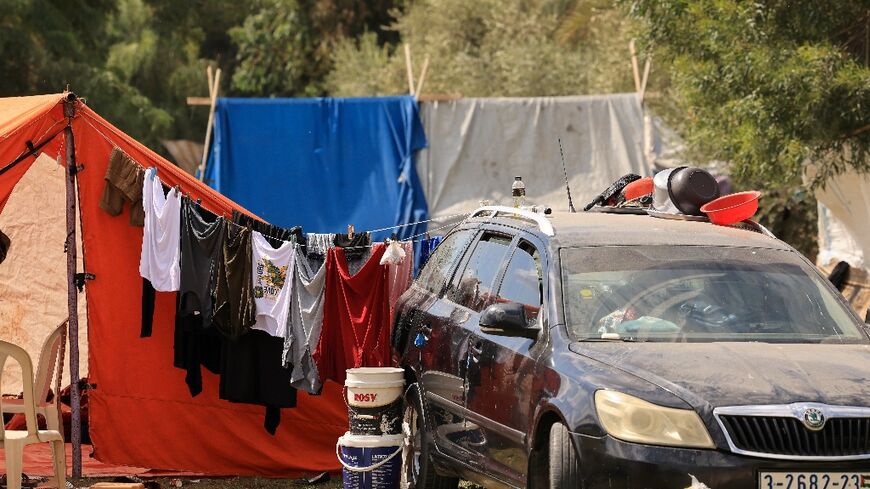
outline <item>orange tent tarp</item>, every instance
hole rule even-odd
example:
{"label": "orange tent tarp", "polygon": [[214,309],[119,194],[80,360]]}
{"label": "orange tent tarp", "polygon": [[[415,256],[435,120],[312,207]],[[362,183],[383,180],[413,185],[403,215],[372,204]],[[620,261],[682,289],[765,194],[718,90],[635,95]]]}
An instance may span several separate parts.
{"label": "orange tent tarp", "polygon": [[[145,167],[157,167],[160,179],[169,186],[178,185],[215,214],[228,214],[241,207],[211,189],[111,125],[79,100],[71,124],[74,136],[77,163],[85,167],[77,175],[84,270],[97,276],[86,284],[89,354],[89,382],[96,387],[89,392],[89,430],[97,459],[107,463],[220,475],[292,476],[300,473],[339,469],[334,447],[337,439],[347,428],[346,412],[338,385],[328,384],[321,396],[299,395],[297,408],[282,410],[282,423],[273,437],[263,429],[264,408],[218,400],[218,377],[203,369],[203,392],[192,399],[184,382],[184,372],[172,366],[175,294],[158,293],[152,338],[139,338],[142,280],[137,275],[143,228],[129,226],[127,216],[112,217],[98,207],[109,155],[116,145]],[[4,173],[2,169],[28,151],[28,142],[35,146],[51,138],[40,150],[53,158],[62,156],[66,142],[62,130],[68,122],[62,111],[66,93],[42,96],[0,99],[0,198],[0,212],[19,179],[27,172],[35,158],[31,155]]]}

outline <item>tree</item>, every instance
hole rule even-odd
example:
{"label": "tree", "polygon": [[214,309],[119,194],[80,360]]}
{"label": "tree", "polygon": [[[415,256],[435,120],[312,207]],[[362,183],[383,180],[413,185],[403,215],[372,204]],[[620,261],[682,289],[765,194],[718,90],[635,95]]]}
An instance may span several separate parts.
{"label": "tree", "polygon": [[400,4],[393,0],[375,0],[364,2],[353,0],[263,0],[255,13],[246,18],[243,24],[230,31],[234,44],[238,47],[238,69],[232,77],[232,89],[241,94],[256,96],[325,96],[325,79],[332,66],[331,52],[335,45],[344,39],[351,39],[371,31],[373,43],[383,43],[395,40],[395,34],[383,28],[391,21],[390,12]]}
{"label": "tree", "polygon": [[[87,103],[122,129],[151,147],[160,150],[160,139],[175,137],[200,138],[206,123],[206,111],[186,107],[185,96],[208,93],[204,71],[207,63],[221,60],[222,53],[233,50],[226,30],[240,23],[249,13],[229,0],[179,2],[168,0],[0,0],[0,73],[0,96],[15,96],[63,91],[67,87],[86,99]],[[233,66],[228,63],[221,66],[231,72]]]}
{"label": "tree", "polygon": [[789,187],[801,182],[804,165],[812,162],[819,170],[809,187],[821,185],[832,175],[851,167],[864,172],[870,168],[867,156],[870,143],[870,77],[868,35],[870,27],[870,1],[836,0],[821,2],[810,0],[772,0],[764,2],[747,2],[739,0],[638,0],[631,2],[633,15],[644,21],[646,46],[655,52],[659,67],[668,66],[679,106],[686,115],[685,127],[691,142],[709,156],[731,162],[730,172],[742,183],[767,188]]}
{"label": "tree", "polygon": [[[415,68],[418,72],[425,55],[431,58],[424,91],[431,93],[457,93],[466,96],[540,96],[623,91],[631,88],[631,80],[626,65],[626,48],[629,36],[629,22],[610,0],[481,0],[470,2],[463,0],[422,0],[408,5],[390,28],[399,33],[401,40],[410,44],[414,54]],[[364,35],[356,39],[347,38],[334,49],[334,68],[327,78],[331,94],[345,96],[408,93],[404,52],[399,44],[381,44],[375,36]]]}

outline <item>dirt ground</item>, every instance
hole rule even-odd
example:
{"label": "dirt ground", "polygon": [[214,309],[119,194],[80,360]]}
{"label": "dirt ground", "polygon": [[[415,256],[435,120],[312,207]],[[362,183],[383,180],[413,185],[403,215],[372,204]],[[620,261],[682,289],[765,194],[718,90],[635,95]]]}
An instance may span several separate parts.
{"label": "dirt ground", "polygon": [[[252,477],[213,478],[193,479],[199,482],[194,482],[190,479],[182,478],[183,488],[192,489],[283,489],[295,487],[308,487],[314,489],[333,489],[342,488],[340,476],[334,474],[329,482],[313,485],[296,485],[292,479],[280,479]],[[82,479],[69,479],[75,488],[86,488],[97,482],[113,480],[109,478],[84,478]],[[170,478],[148,478],[147,481],[154,481],[160,484],[161,489],[170,489]],[[483,489],[483,487],[463,481],[460,485],[460,489]]]}

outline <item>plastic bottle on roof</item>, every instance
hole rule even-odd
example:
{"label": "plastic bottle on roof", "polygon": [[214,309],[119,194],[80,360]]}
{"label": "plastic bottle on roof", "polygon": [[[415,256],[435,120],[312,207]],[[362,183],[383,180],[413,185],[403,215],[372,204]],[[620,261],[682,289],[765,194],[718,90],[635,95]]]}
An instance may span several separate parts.
{"label": "plastic bottle on roof", "polygon": [[519,208],[525,206],[525,186],[522,180],[522,176],[515,176],[515,179],[512,185],[513,204],[515,208]]}

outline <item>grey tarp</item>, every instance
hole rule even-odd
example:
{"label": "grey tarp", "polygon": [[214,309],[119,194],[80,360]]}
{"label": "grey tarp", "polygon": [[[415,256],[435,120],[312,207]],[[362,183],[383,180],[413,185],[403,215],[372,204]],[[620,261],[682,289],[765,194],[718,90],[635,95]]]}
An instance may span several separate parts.
{"label": "grey tarp", "polygon": [[427,198],[431,217],[439,217],[474,210],[484,198],[495,204],[510,204],[511,186],[514,176],[523,176],[529,203],[548,205],[555,210],[567,210],[567,200],[557,138],[561,138],[575,207],[579,209],[618,178],[627,173],[651,175],[650,164],[644,158],[644,126],[642,109],[635,93],[598,96],[517,98],[471,98],[445,102],[421,103],[421,116],[430,146],[419,153],[416,166]]}

